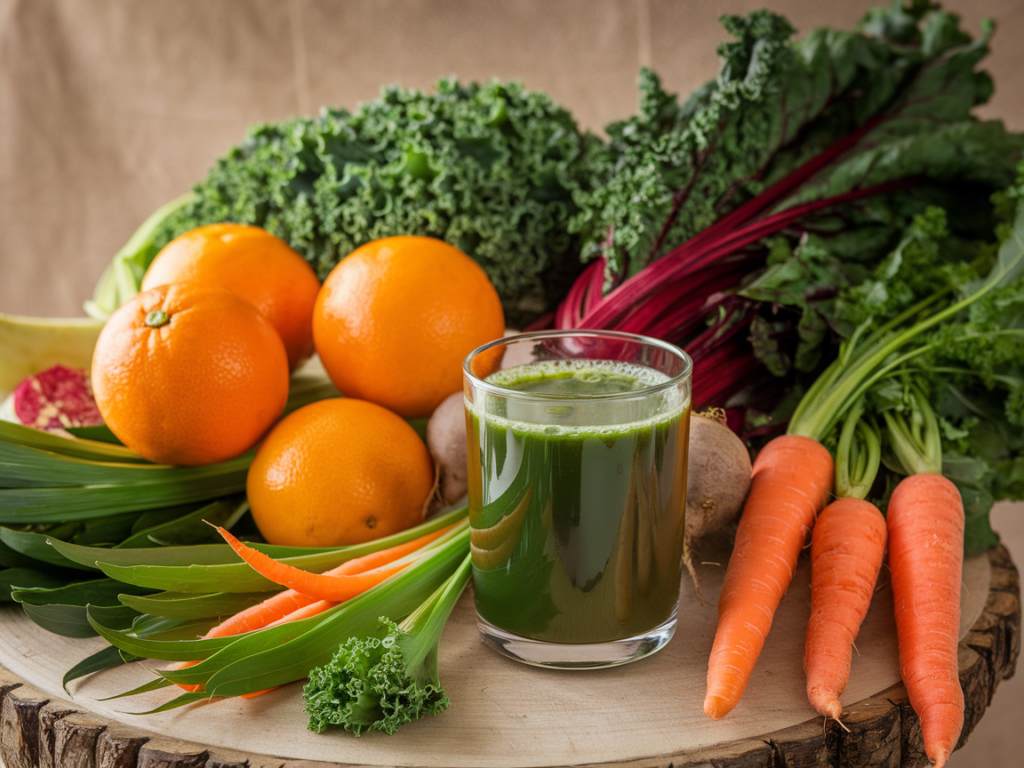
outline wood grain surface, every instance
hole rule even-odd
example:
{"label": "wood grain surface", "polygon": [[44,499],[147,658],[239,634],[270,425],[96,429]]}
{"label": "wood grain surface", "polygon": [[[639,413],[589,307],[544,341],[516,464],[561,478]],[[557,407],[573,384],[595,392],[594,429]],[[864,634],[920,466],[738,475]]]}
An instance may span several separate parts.
{"label": "wood grain surface", "polygon": [[[6,691],[0,713],[0,749],[8,768],[38,768],[52,751],[53,766],[190,768],[317,761],[364,766],[700,766],[913,766],[923,764],[919,728],[897,674],[890,585],[883,580],[859,639],[850,686],[843,698],[849,733],[816,717],[804,698],[801,660],[808,605],[807,563],[803,563],[782,605],[755,675],[740,706],[723,722],[708,722],[700,708],[722,569],[706,564],[705,606],[687,590],[678,636],[658,655],[621,669],[558,673],[526,667],[489,652],[477,639],[470,595],[464,596],[444,635],[439,670],[454,704],[445,714],[412,724],[393,737],[374,733],[356,740],[344,732],[316,735],[305,730],[297,684],[250,701],[224,700],[143,719],[116,710],[146,710],[168,697],[166,691],[105,703],[97,700],[147,681],[151,673],[138,664],[104,673],[72,686],[70,703],[58,682],[66,667],[100,646],[100,641],[74,641],[47,634],[11,610],[0,615],[0,663],[14,674],[0,680],[0,692],[20,679],[29,683]],[[1011,675],[1020,649],[1020,604],[1017,574],[1004,548],[965,562],[960,664],[968,702],[966,735],[981,716],[999,680]]]}

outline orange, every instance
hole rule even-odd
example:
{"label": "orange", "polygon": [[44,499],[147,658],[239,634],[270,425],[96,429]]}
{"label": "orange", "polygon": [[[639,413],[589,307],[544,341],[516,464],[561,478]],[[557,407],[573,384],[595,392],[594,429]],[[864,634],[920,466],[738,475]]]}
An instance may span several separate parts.
{"label": "orange", "polygon": [[426,447],[414,430],[397,415],[373,403],[346,398],[334,398],[313,403],[292,413],[274,427],[259,448],[247,478],[247,492],[252,515],[262,535],[269,543],[290,546],[337,546],[361,543],[402,531],[422,522],[425,502],[432,489],[434,477],[432,461]]}
{"label": "orange", "polygon": [[158,287],[138,294],[115,312],[101,331],[94,353],[91,379],[96,401],[105,422],[122,443],[153,462],[180,465],[202,465],[226,460],[249,450],[282,413],[288,396],[289,378],[287,358],[280,336],[252,304],[224,289],[207,289],[195,283],[183,283]]}
{"label": "orange", "polygon": [[255,305],[267,318],[282,338],[288,354],[289,366],[292,371],[313,353],[311,322],[313,307],[320,285],[315,273],[306,261],[282,240],[260,228],[241,224],[223,223],[199,227],[183,234],[166,245],[155,258],[143,278],[142,291],[164,284],[194,280],[209,286],[230,290]]}
{"label": "orange", "polygon": [[428,416],[446,397],[462,387],[462,361],[473,349],[504,334],[504,318],[499,296],[483,270],[467,255],[440,240],[415,236],[399,236],[369,242],[345,257],[328,276],[317,298],[313,318],[313,332],[316,349],[333,383],[345,395],[378,403],[407,418]]}

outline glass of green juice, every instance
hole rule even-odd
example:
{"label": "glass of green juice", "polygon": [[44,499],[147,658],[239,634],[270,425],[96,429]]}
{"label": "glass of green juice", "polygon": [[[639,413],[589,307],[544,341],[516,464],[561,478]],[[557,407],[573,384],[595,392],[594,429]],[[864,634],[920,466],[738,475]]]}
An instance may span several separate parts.
{"label": "glass of green juice", "polygon": [[581,330],[528,333],[493,341],[469,354],[464,364],[464,391],[467,423],[469,508],[474,591],[479,630],[485,644],[514,659],[536,665],[563,668],[607,667],[636,660],[663,648],[675,631],[681,579],[692,362],[683,350],[659,340],[625,333]]}

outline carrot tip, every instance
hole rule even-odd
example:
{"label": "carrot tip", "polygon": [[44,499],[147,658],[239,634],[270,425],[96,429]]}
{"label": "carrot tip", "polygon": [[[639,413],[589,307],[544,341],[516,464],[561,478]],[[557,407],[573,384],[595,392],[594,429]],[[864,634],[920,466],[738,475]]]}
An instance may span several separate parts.
{"label": "carrot tip", "polygon": [[828,699],[820,699],[811,703],[821,715],[839,722],[842,712],[842,707],[837,698],[830,698]]}
{"label": "carrot tip", "polygon": [[734,707],[734,703],[727,701],[724,697],[716,695],[709,695],[705,697],[704,706],[704,711],[706,715],[712,719],[717,720],[722,718],[728,714]]}
{"label": "carrot tip", "polygon": [[942,768],[946,763],[950,755],[944,750],[942,750],[937,752],[935,757],[933,759],[933,768]]}

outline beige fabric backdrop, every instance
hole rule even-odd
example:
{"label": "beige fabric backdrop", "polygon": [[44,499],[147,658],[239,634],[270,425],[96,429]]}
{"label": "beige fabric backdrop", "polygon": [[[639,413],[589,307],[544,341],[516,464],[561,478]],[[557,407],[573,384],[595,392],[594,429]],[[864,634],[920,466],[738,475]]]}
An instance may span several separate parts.
{"label": "beige fabric backdrop", "polygon": [[[352,107],[389,82],[425,87],[441,76],[518,78],[572,109],[583,126],[595,129],[634,110],[636,73],[641,64],[653,65],[668,86],[686,94],[716,73],[714,47],[724,36],[715,18],[722,12],[743,12],[766,5],[786,13],[801,31],[820,24],[851,25],[872,2],[857,0],[319,0],[0,0],[0,311],[36,315],[77,315],[104,265],[146,215],[199,180],[216,158],[241,138],[248,124],[316,111],[322,103]],[[983,16],[1000,22],[988,67],[996,78],[997,94],[981,114],[1002,117],[1013,129],[1024,129],[1024,3],[1020,0],[948,0],[974,30]],[[956,766],[1018,764],[1024,742],[1019,723],[1024,711],[1024,679],[1002,688],[989,714]],[[1019,511],[999,516],[1005,529],[1021,528]],[[1024,562],[1024,546],[1016,544],[1018,564]]]}

